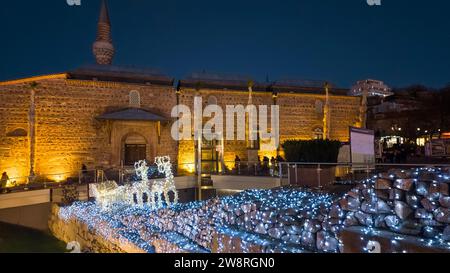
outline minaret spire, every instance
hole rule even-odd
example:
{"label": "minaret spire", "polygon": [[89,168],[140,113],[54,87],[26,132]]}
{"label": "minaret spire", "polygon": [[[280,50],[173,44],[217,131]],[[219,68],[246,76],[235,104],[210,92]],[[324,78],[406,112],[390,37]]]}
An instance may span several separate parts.
{"label": "minaret spire", "polygon": [[97,31],[97,35],[96,40],[93,45],[93,52],[96,59],[97,64],[106,65],[111,64],[114,56],[114,51],[115,53],[114,47],[112,43],[111,32],[111,25],[108,10],[107,4],[106,0],[102,0],[101,8],[98,22]]}

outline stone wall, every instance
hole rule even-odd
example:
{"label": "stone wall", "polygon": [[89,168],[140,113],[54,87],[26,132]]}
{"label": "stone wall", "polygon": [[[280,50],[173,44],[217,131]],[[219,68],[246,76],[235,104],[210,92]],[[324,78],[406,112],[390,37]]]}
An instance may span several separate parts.
{"label": "stone wall", "polygon": [[[312,139],[314,136],[314,130],[318,128],[323,129],[323,112],[316,111],[316,102],[320,101],[325,104],[325,95],[284,93],[279,93],[276,99],[276,101],[280,108],[280,143],[289,139]],[[349,140],[349,126],[354,126],[358,123],[360,99],[358,97],[338,96],[331,96],[330,101],[331,113],[330,138],[345,142]],[[203,100],[203,107],[207,107],[208,99],[213,95],[217,100],[217,104],[225,110],[227,105],[246,105],[248,100],[248,92],[232,90],[220,90],[204,89],[198,90],[187,88],[181,90],[179,102],[193,108],[194,100],[194,96],[201,96]],[[246,141],[225,141],[224,146],[224,159],[227,163],[226,165],[231,169],[234,165],[234,159],[237,154],[244,161],[248,159]],[[179,162],[194,162],[195,158],[193,141],[181,141],[180,148]],[[270,107],[274,102],[271,92],[253,92],[252,100],[255,105],[266,105]],[[260,151],[259,156],[276,156],[276,151]],[[270,118],[267,125],[270,127]]]}
{"label": "stone wall", "polygon": [[[145,251],[133,244],[121,241],[117,238],[111,237],[107,238],[97,233],[98,231],[91,229],[84,223],[74,218],[66,222],[59,217],[59,207],[55,203],[52,207],[52,212],[49,221],[49,228],[53,235],[60,240],[67,243],[72,242],[79,242],[82,252],[107,253],[145,253]],[[108,230],[108,224],[103,227]]]}
{"label": "stone wall", "polygon": [[[280,106],[280,142],[289,139],[310,139],[314,137],[313,132],[315,128],[323,128],[323,113],[316,111],[316,102],[320,101],[325,104],[325,95],[297,94],[282,93],[278,95],[277,101]],[[355,126],[359,116],[359,105],[360,101],[358,97],[335,96],[330,96],[330,112],[331,122],[329,130],[331,139],[338,140],[345,142],[349,140],[349,126]]]}
{"label": "stone wall", "polygon": [[[90,227],[80,219],[73,217],[69,219],[65,219],[61,218],[60,211],[61,207],[57,204],[53,204],[51,214],[48,223],[49,229],[54,236],[65,243],[78,242],[82,252],[105,253],[148,253],[149,251],[144,250],[135,243],[129,241],[124,238],[120,238],[120,235],[106,222],[102,227],[102,232],[101,232],[94,227]],[[214,253],[238,253],[244,251],[248,253],[263,253],[267,247],[265,247],[257,243],[247,242],[243,244],[244,239],[236,235],[232,235],[214,230],[210,230],[212,233],[211,244],[206,246]],[[163,234],[147,230],[145,226],[141,223],[139,235],[150,247],[150,252],[161,253],[180,253],[199,252],[198,247],[189,249],[167,239]],[[106,237],[100,233],[107,233],[111,235]],[[208,252],[206,249],[200,252]]]}
{"label": "stone wall", "polygon": [[332,214],[343,216],[345,226],[362,226],[388,230],[396,233],[421,237],[427,239],[450,241],[450,225],[449,169],[443,170],[435,168],[423,168],[407,170],[392,169],[388,172],[381,173],[375,178],[360,184],[349,192],[340,200],[339,204],[335,204],[332,209]]}
{"label": "stone wall", "polygon": [[[59,174],[64,173],[63,177],[48,177],[54,180],[59,180],[71,175],[76,175],[83,163],[90,167],[119,165],[120,151],[112,148],[124,136],[112,134],[106,122],[94,119],[104,113],[129,107],[129,94],[132,89],[140,92],[141,107],[154,113],[169,118],[171,109],[176,102],[176,96],[172,86],[145,85],[65,79],[66,77],[38,80],[34,82],[21,81],[0,84],[0,171],[7,171],[10,177],[27,176],[29,169],[29,141],[27,136],[17,137],[11,137],[7,134],[18,128],[24,128],[29,134],[28,121],[28,112],[30,108],[30,100],[31,88],[35,90],[36,123],[35,170],[37,174]],[[169,155],[174,159],[177,155],[177,145],[170,135],[171,122],[161,124],[161,137],[158,143],[155,125],[148,122],[140,122],[143,128],[141,133],[151,136],[149,140],[151,149],[148,156],[163,155]],[[122,127],[120,134],[126,134],[134,131],[136,126]]]}
{"label": "stone wall", "polygon": [[[8,88],[0,86],[0,173],[7,171],[10,177],[18,177],[26,175],[28,171],[29,161],[29,145],[27,136],[6,136],[17,129],[23,129],[28,131],[28,113],[30,97],[30,91],[28,86],[16,86]],[[25,181],[25,178],[20,179]]]}
{"label": "stone wall", "polygon": [[[129,92],[136,89],[140,94],[141,108],[169,118],[172,108],[177,103],[177,94],[172,86],[165,86],[67,79],[65,74],[53,76],[0,83],[0,172],[7,171],[10,177],[21,177],[25,180],[30,168],[30,131],[28,118],[31,102],[31,89],[35,90],[35,158],[34,169],[37,174],[55,174],[46,178],[58,181],[77,174],[83,163],[91,169],[100,166],[108,167],[120,165],[123,138],[130,133],[137,133],[144,136],[148,143],[147,156],[148,160],[157,155],[170,155],[173,160],[177,159],[182,168],[191,172],[194,170],[195,152],[193,141],[182,141],[178,144],[171,136],[171,121],[161,123],[161,136],[158,138],[156,122],[114,122],[100,121],[95,118],[101,114],[129,107]],[[324,95],[279,93],[277,102],[280,106],[280,140],[293,139],[312,139],[314,129],[322,127],[323,116],[315,107],[317,101],[324,101]],[[358,117],[359,99],[354,97],[331,96],[331,138],[348,141],[348,126],[354,125]],[[202,95],[204,108],[210,96],[215,96],[219,105],[224,109],[229,105],[246,105],[248,98],[248,92],[232,90],[182,89],[179,95],[179,102],[193,108],[194,95]],[[248,156],[245,141],[225,141],[224,150],[224,158],[229,168],[233,168],[236,154],[243,160],[247,160]],[[275,101],[270,92],[253,92],[253,101],[255,105],[271,105]],[[260,156],[276,156],[276,150],[259,152]],[[13,136],[16,129],[22,129],[26,134]]]}
{"label": "stone wall", "polygon": [[[64,225],[81,225],[87,222],[91,228],[89,232],[117,243],[116,237],[124,237],[118,243],[131,241],[134,245],[155,247],[155,240],[165,245],[156,251],[173,252],[215,252],[219,253],[242,252],[287,252],[291,253],[308,252],[448,252],[450,248],[449,170],[426,168],[428,169],[400,170],[395,169],[359,183],[344,195],[340,196],[294,187],[276,188],[265,190],[250,189],[231,196],[210,199],[205,201],[180,204],[155,210],[145,206],[138,208],[118,204],[102,211],[94,202],[79,202],[63,208],[59,214],[55,212],[50,225],[56,233],[66,233]],[[81,240],[94,238],[82,235]],[[376,243],[382,248],[377,251]]]}
{"label": "stone wall", "polygon": [[[208,200],[198,205],[177,211],[164,209],[150,215],[151,223],[164,231],[174,231],[184,235],[205,248],[212,248],[218,252],[232,252],[244,248],[250,243],[249,251],[255,251],[255,244],[266,248],[256,247],[257,251],[264,252],[282,251],[293,252],[297,251],[328,252],[368,252],[364,249],[371,238],[381,241],[384,252],[406,251],[413,252],[441,251],[448,252],[450,248],[450,205],[449,188],[450,178],[448,169],[425,168],[406,170],[393,169],[366,181],[360,183],[343,196],[335,196],[307,191],[297,188],[282,188],[267,190],[249,190],[233,196]],[[253,234],[258,239],[248,242],[245,238],[246,232]],[[357,244],[352,242],[358,232],[355,228],[360,229],[360,240]],[[352,236],[343,237],[343,230],[349,230]],[[291,250],[287,244],[292,244],[298,248]],[[358,243],[363,246],[356,250]],[[350,245],[346,250],[344,245]]]}

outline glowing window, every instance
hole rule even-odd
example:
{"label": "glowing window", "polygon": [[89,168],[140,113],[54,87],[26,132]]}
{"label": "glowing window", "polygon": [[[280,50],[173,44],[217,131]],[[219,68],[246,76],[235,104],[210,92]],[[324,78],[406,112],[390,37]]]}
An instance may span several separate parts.
{"label": "glowing window", "polygon": [[318,127],[314,129],[313,132],[313,139],[317,140],[322,139],[323,139],[323,129],[319,127]]}

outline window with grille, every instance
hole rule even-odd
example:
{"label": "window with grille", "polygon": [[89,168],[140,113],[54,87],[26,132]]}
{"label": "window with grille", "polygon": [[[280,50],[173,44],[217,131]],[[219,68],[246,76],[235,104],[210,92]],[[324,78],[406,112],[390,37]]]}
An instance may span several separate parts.
{"label": "window with grille", "polygon": [[129,95],[129,106],[132,107],[136,108],[140,108],[140,93],[138,91],[134,90],[132,90]]}

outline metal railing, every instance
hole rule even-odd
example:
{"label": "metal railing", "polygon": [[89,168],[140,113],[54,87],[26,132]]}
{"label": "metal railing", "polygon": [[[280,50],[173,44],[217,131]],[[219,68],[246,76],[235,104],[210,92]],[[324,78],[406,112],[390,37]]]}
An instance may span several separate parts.
{"label": "metal railing", "polygon": [[375,176],[380,173],[387,172],[393,169],[407,170],[419,168],[447,168],[450,172],[450,164],[388,164],[380,163],[372,164],[350,163],[315,163],[293,162],[279,162],[279,168],[280,172],[279,177],[285,180],[287,185],[295,185],[321,189],[338,185],[352,185]]}
{"label": "metal railing", "polygon": [[[202,162],[202,174],[229,175],[259,176],[278,176],[278,163],[274,162],[264,161],[259,162],[255,161],[226,161],[224,162]],[[196,175],[196,163],[182,163],[181,164],[177,164],[174,173],[179,176],[190,175]]]}
{"label": "metal railing", "polygon": [[8,178],[5,188],[3,184],[0,188],[0,194],[35,190],[48,189],[62,188],[68,185],[80,185],[92,183],[96,183],[108,180],[106,175],[103,170],[96,169],[98,170],[83,170],[78,172],[78,174],[74,174],[73,172],[58,173],[46,174],[42,174],[34,176],[20,177],[16,177]]}
{"label": "metal railing", "polygon": [[[438,167],[450,169],[450,164],[378,164],[340,163],[316,163],[294,162],[258,162],[235,161],[223,163],[220,168],[213,168],[202,170],[202,174],[207,175],[228,175],[239,176],[272,177],[279,178],[282,185],[294,185],[315,188],[324,188],[335,185],[351,185],[371,177],[381,172],[386,172],[391,169],[408,169],[428,167]],[[109,180],[113,180],[121,184],[128,183],[137,179],[133,166],[126,166],[121,168],[100,169],[90,170],[80,170],[78,174],[68,173],[49,174],[41,175],[32,178],[28,177],[10,178],[9,182],[14,184],[14,181],[28,181],[28,183],[15,185],[7,188],[0,188],[0,193],[6,193],[51,188],[60,188],[66,185],[96,183]],[[185,163],[181,164],[173,163],[174,176],[181,176],[196,175],[195,170],[195,163]],[[148,178],[160,178],[161,174],[156,171]],[[53,178],[64,178],[64,180],[57,181]]]}

